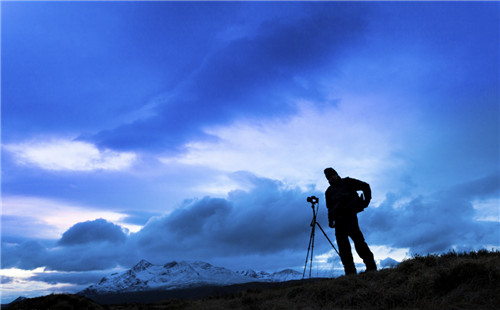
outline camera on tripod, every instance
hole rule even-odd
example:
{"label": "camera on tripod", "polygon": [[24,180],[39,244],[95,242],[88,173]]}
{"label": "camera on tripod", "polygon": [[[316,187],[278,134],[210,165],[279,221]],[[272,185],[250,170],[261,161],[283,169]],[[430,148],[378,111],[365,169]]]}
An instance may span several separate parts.
{"label": "camera on tripod", "polygon": [[302,279],[304,279],[308,261],[310,256],[310,263],[309,278],[311,278],[314,247],[315,230],[316,226],[318,226],[335,251],[341,256],[321,226],[317,221],[317,216],[319,207],[318,203],[320,199],[315,196],[311,196],[307,198],[307,202],[311,203],[311,206],[313,214],[313,218],[310,225],[312,228],[308,248],[306,258],[303,275]]}
{"label": "camera on tripod", "polygon": [[319,198],[315,196],[311,196],[307,197],[307,202],[314,204],[315,204],[319,202]]}

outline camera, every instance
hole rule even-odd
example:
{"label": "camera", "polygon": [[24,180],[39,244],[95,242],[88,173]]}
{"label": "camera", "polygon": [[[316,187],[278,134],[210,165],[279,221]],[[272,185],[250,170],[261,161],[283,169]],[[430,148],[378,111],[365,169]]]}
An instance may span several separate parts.
{"label": "camera", "polygon": [[307,197],[307,202],[314,204],[318,203],[319,202],[319,198],[318,198],[315,196],[309,196],[311,197]]}

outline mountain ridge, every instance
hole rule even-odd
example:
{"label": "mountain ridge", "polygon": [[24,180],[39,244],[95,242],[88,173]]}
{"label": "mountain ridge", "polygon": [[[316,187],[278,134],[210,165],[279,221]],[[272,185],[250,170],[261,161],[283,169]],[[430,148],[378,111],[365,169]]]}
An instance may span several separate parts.
{"label": "mountain ridge", "polygon": [[217,267],[202,261],[172,261],[162,265],[155,265],[143,259],[130,269],[120,273],[114,273],[101,279],[97,284],[93,284],[78,293],[80,295],[89,296],[116,293],[133,292],[157,290],[171,290],[198,287],[210,285],[223,286],[253,282],[280,282],[300,279],[303,274],[291,269],[285,269],[279,272],[269,273],[261,271],[257,272],[251,269],[243,271],[234,271],[221,267]]}

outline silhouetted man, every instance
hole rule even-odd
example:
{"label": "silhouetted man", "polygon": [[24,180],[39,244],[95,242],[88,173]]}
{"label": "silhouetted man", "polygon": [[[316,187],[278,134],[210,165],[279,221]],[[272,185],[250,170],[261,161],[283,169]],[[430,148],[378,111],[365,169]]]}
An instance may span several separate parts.
{"label": "silhouetted man", "polygon": [[[371,190],[369,184],[349,177],[341,178],[333,168],[327,168],[323,171],[330,185],[325,193],[326,203],[328,210],[329,227],[334,228],[340,256],[346,275],[352,274],[356,274],[356,270],[353,259],[349,238],[350,237],[354,243],[357,253],[363,260],[366,266],[366,271],[376,271],[377,269],[373,254],[370,250],[359,227],[357,213],[367,207],[371,199]],[[357,191],[362,191],[364,196],[364,200],[358,196]]]}

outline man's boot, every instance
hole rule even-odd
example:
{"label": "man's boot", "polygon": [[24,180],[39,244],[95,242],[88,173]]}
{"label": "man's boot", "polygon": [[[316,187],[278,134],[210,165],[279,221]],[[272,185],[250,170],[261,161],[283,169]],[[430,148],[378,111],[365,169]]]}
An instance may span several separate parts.
{"label": "man's boot", "polygon": [[365,262],[366,268],[366,272],[377,271],[377,267],[375,262],[374,260],[370,260],[370,261]]}
{"label": "man's boot", "polygon": [[348,275],[356,275],[357,273],[356,269],[354,265],[350,266],[344,266],[345,273],[346,277]]}

